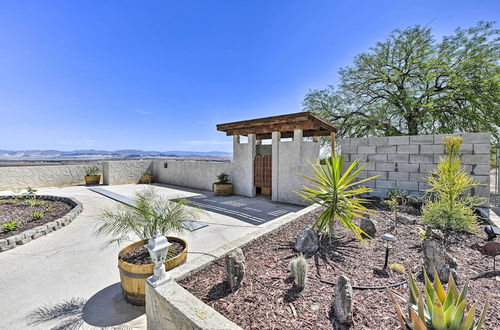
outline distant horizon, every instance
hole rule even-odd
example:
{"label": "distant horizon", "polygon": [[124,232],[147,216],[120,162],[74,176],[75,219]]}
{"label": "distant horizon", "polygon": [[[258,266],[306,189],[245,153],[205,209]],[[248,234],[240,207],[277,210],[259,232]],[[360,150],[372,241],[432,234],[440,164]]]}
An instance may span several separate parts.
{"label": "distant horizon", "polygon": [[370,49],[394,30],[419,24],[429,26],[437,40],[451,34],[458,27],[468,28],[480,21],[498,21],[500,17],[500,1],[479,1],[366,1],[266,1],[258,0],[245,2],[213,1],[168,2],[156,0],[144,2],[102,1],[0,1],[0,114],[1,150],[53,150],[68,151],[86,149],[118,150],[122,149],[203,151],[216,150],[232,152],[232,139],[216,129],[216,124],[302,111],[304,96],[312,89],[321,89],[338,83],[338,69],[351,65],[355,56]]}

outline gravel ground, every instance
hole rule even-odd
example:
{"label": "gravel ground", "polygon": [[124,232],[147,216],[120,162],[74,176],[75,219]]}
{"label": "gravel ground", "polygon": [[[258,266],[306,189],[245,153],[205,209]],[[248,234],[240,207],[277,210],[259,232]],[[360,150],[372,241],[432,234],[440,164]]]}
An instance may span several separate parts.
{"label": "gravel ground", "polygon": [[[396,283],[407,279],[407,275],[390,271],[388,276],[377,275],[384,264],[385,249],[380,239],[369,240],[368,246],[358,241],[339,224],[337,228],[337,238],[331,242],[323,240],[321,250],[317,255],[309,257],[309,275],[317,279],[309,279],[305,289],[300,292],[293,288],[293,281],[289,276],[289,261],[297,254],[292,250],[296,235],[307,225],[314,221],[318,214],[311,214],[275,233],[261,237],[243,249],[246,257],[246,274],[241,288],[235,293],[230,293],[225,277],[224,260],[218,260],[202,270],[183,280],[180,284],[220,313],[245,329],[333,329],[345,328],[333,320],[331,307],[335,287],[318,281],[317,277],[335,283],[341,274],[350,278],[353,286],[375,286]],[[484,244],[485,239],[479,235],[446,232],[447,249],[458,261],[458,283],[461,288],[469,279],[469,301],[477,301],[481,310],[487,296],[491,297],[485,329],[500,329],[500,272],[493,273],[493,260],[482,256],[479,252],[470,247],[475,243]],[[398,263],[415,273],[421,270],[422,256],[418,234],[419,215],[403,214],[407,218],[418,222],[414,225],[399,224],[395,228],[389,211],[379,211],[377,216],[379,233],[391,233],[398,238],[390,254],[389,263]],[[386,290],[354,290],[354,329],[395,329],[399,327],[393,307]],[[404,285],[394,289],[407,298],[408,288]]]}

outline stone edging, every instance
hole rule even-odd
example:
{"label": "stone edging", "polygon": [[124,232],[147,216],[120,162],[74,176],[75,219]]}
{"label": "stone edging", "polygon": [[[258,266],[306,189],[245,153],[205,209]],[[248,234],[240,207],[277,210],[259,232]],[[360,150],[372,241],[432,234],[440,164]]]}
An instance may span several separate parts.
{"label": "stone edging", "polygon": [[[67,225],[71,222],[82,212],[83,208],[82,204],[75,199],[66,197],[43,195],[37,195],[37,199],[63,202],[73,207],[67,214],[60,218],[36,227],[29,229],[10,237],[4,239],[0,239],[0,252],[6,251],[27,243],[44,235],[46,235]],[[0,196],[0,199],[9,199],[15,196]]]}
{"label": "stone edging", "polygon": [[265,226],[217,249],[205,255],[172,270],[168,272],[174,280],[170,282],[155,288],[146,283],[146,310],[148,330],[155,330],[175,328],[186,328],[199,330],[204,329],[222,329],[242,330],[239,326],[226,318],[211,307],[200,300],[176,282],[204,268],[214,261],[223,257],[236,248],[246,246],[260,237],[277,231],[319,208],[319,205],[312,205],[297,212],[284,216],[269,223]]}

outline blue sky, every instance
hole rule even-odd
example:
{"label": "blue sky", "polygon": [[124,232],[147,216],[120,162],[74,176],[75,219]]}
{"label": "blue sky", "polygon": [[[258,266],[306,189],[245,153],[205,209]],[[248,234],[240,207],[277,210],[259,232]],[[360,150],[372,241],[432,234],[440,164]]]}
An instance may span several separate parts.
{"label": "blue sky", "polygon": [[231,139],[214,128],[219,123],[300,111],[303,98],[309,89],[317,89],[337,82],[337,72],[340,67],[349,65],[356,54],[366,50],[393,30],[411,25],[429,23],[438,37],[452,32],[457,26],[470,27],[480,20],[499,20],[500,1],[289,1],[216,1],[123,1],[34,1],[0,0],[0,149],[110,149],[135,148],[149,150],[231,151]]}

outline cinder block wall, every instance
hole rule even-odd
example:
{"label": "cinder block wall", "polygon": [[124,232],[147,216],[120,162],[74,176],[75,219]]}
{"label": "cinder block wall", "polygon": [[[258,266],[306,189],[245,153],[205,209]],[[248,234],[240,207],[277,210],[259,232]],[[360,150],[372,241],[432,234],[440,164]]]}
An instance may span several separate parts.
{"label": "cinder block wall", "polygon": [[[359,138],[345,138],[340,140],[341,152],[345,157],[346,166],[356,159],[361,159],[360,164],[368,164],[360,174],[362,178],[371,176],[380,175],[377,179],[367,182],[366,185],[375,189],[373,194],[379,196],[385,196],[388,188],[395,187],[405,190],[410,194],[421,195],[427,189],[426,178],[429,172],[436,168],[437,163],[444,154],[443,145],[443,137],[448,135],[420,135],[414,136],[375,137]],[[460,135],[463,139],[460,151],[462,155],[462,163],[466,169],[481,185],[474,188],[474,194],[483,196],[489,200],[490,188],[490,133],[465,133]]]}

